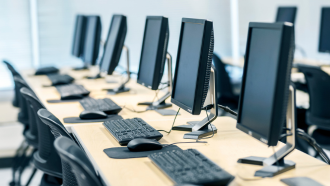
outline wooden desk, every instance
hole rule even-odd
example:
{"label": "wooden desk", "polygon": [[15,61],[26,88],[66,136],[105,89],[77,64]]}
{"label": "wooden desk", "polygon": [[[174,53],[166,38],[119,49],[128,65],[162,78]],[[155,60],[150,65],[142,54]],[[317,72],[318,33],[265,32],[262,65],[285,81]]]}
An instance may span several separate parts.
{"label": "wooden desk", "polygon": [[[90,80],[81,78],[91,73],[88,71],[82,71],[76,72],[69,69],[62,69],[60,73],[66,73],[75,78],[75,83],[84,85],[85,88],[91,91],[90,96],[94,98],[110,98],[116,103],[121,106],[140,111],[146,109],[146,106],[137,106],[138,102],[152,101],[155,96],[155,92],[141,85],[137,84],[135,80],[130,80],[126,87],[132,88],[130,92],[113,95],[108,95],[107,92],[102,90],[104,88],[112,88],[117,87],[120,83],[106,83],[105,79]],[[60,99],[60,95],[55,87],[43,87],[43,86],[51,83],[47,76],[30,76],[33,74],[33,70],[27,70],[22,73],[23,77],[47,109],[52,113],[66,126],[69,131],[71,131],[71,126],[78,125],[85,125],[91,123],[74,123],[76,124],[64,123],[63,119],[67,117],[78,117],[83,110],[83,108],[79,102],[53,103],[48,103],[47,100],[54,99]],[[153,110],[142,113],[136,113],[124,108],[119,114],[125,119],[129,118],[138,117],[142,118],[146,121],[159,120],[172,120],[174,116],[163,116]],[[197,120],[203,118],[200,116],[193,116],[186,111],[182,110],[177,118],[178,120],[185,119]],[[121,82],[121,76],[110,77],[118,82]],[[179,109],[174,105],[168,109],[172,109],[176,111]],[[159,98],[164,95],[164,92],[159,92],[157,97]],[[170,98],[166,101],[170,103]]]}
{"label": "wooden desk", "polygon": [[[229,185],[234,186],[238,185],[259,186],[286,185],[279,181],[283,178],[302,176],[310,177],[325,185],[330,185],[330,166],[298,150],[294,150],[286,159],[296,162],[296,168],[273,178],[267,178],[261,179],[253,177],[255,171],[261,168],[261,166],[256,166],[236,163],[239,158],[250,156],[255,156],[268,157],[273,153],[273,149],[269,148],[265,145],[244,133],[236,129],[236,121],[228,117],[220,117],[213,123],[218,128],[218,132],[213,138],[205,140],[208,144],[178,144],[179,147],[183,149],[193,148],[197,149],[231,174],[237,178]],[[155,166],[148,158],[126,159],[110,159],[103,151],[103,149],[120,146],[117,142],[101,124],[93,125],[81,125],[72,127],[73,133],[80,142],[97,170],[107,185],[120,185],[149,186],[173,185],[172,181]],[[160,142],[165,144],[177,142],[190,141],[182,139],[185,132],[179,131],[173,131],[168,136],[166,133]],[[148,123],[157,129],[162,129],[169,130],[173,121],[149,121]],[[182,120],[176,122],[176,126],[182,124]],[[249,179],[257,179],[253,181],[246,181]]]}

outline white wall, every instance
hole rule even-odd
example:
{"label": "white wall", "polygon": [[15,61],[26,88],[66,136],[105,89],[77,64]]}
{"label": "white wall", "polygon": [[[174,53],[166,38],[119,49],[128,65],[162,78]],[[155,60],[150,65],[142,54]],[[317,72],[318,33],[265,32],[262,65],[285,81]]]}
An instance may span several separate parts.
{"label": "white wall", "polygon": [[0,89],[7,89],[13,86],[13,83],[11,75],[6,66],[2,63],[2,59],[6,59],[13,63],[16,68],[20,69],[28,67],[31,67],[32,63],[31,46],[31,38],[29,13],[29,1],[25,0],[1,0],[0,3]]}
{"label": "white wall", "polygon": [[87,0],[38,0],[40,44],[40,60],[42,64],[77,65],[82,63],[70,55],[75,15],[78,13],[85,14],[100,14],[102,23],[102,39],[105,40],[110,23],[111,17],[114,13],[126,15],[128,20],[128,31],[125,44],[130,48],[130,54],[132,67],[131,70],[137,72],[140,55],[145,19],[147,15],[162,15],[169,18],[170,36],[168,51],[172,54],[174,63],[176,58],[177,48],[182,17],[187,17],[214,20],[215,42],[215,51],[222,56],[231,56],[230,5],[229,0],[170,0],[161,0],[157,1],[153,0]]}
{"label": "white wall", "polygon": [[[319,60],[325,60],[330,61],[330,54],[318,53],[319,28],[320,22],[321,6],[330,6],[330,0],[266,0],[239,0],[239,20],[240,26],[239,30],[240,36],[240,51],[242,55],[245,51],[248,26],[249,22],[271,22],[275,21],[276,11],[278,6],[297,6],[298,8],[296,19],[295,29],[296,37],[296,45],[303,48],[307,54],[307,58],[313,58]],[[300,52],[296,50],[296,56],[297,58],[302,56]]]}

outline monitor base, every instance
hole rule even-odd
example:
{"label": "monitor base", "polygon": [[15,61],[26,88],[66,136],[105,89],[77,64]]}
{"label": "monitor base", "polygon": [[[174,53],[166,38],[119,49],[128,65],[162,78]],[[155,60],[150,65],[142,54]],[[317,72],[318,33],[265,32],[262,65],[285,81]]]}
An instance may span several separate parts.
{"label": "monitor base", "polygon": [[128,92],[130,91],[130,88],[122,87],[124,88],[118,89],[102,89],[108,91],[108,93],[106,94],[113,95],[121,93]]}
{"label": "monitor base", "polygon": [[[188,133],[184,134],[183,138],[186,139],[197,139],[195,140],[202,138],[206,136],[212,135],[217,133],[217,128],[213,125],[211,124],[206,125],[202,128],[197,131],[192,131],[192,129],[195,125],[196,124],[200,122],[198,121],[191,121],[193,122],[188,122],[189,125],[183,125],[175,126],[171,129],[173,130],[186,131],[191,131]],[[210,126],[212,125],[212,127]]]}
{"label": "monitor base", "polygon": [[90,69],[86,66],[82,66],[84,67],[76,67],[72,69],[75,71],[87,70]]}
{"label": "monitor base", "polygon": [[140,105],[145,105],[150,106],[146,109],[149,110],[155,110],[167,108],[172,106],[173,105],[169,103],[165,103],[165,101],[162,102],[157,105],[153,105],[154,102],[141,102],[137,104]]}
{"label": "monitor base", "polygon": [[[259,177],[273,177],[277,175],[285,172],[295,168],[295,164],[293,161],[281,159],[272,165],[268,165],[257,171],[256,171],[254,176]],[[263,165],[264,160],[265,160],[268,158],[251,156],[250,157],[244,158],[238,160],[238,163],[248,164],[255,165]]]}
{"label": "monitor base", "polygon": [[96,76],[88,76],[84,77],[87,79],[99,79],[103,78],[100,74],[99,72]]}

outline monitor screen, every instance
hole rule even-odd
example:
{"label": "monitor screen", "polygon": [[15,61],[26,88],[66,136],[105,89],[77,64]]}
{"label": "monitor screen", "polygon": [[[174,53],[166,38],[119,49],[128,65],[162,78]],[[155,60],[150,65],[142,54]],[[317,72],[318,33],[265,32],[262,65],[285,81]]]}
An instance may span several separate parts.
{"label": "monitor screen", "polygon": [[322,52],[330,52],[330,7],[322,8],[321,17],[320,31],[319,44],[319,51]]}
{"label": "monitor screen", "polygon": [[157,56],[158,46],[160,38],[161,25],[162,21],[161,19],[148,19],[146,23],[146,27],[143,46],[141,57],[139,73],[139,75],[138,79],[143,82],[143,84],[147,87],[151,88],[154,78],[154,73],[158,73],[159,72],[155,72],[155,68],[157,61]]}
{"label": "monitor screen", "polygon": [[108,37],[106,43],[103,56],[101,63],[101,72],[107,72],[109,68],[113,54],[114,54],[114,50],[119,30],[121,17],[119,16],[114,16],[112,21],[111,24],[110,29],[108,33]]}
{"label": "monitor screen", "polygon": [[295,7],[279,7],[277,11],[278,11],[277,13],[276,22],[286,22],[295,23],[296,12],[297,8]]}
{"label": "monitor screen", "polygon": [[274,103],[274,98],[276,86],[277,71],[281,41],[281,29],[261,28],[253,28],[251,31],[249,48],[247,61],[248,61],[245,78],[244,89],[243,99],[241,103],[240,115],[241,115],[239,123],[248,129],[257,133],[266,139],[268,139],[271,126],[272,114]]}
{"label": "monitor screen", "polygon": [[173,98],[182,104],[189,108],[193,108],[194,105],[196,88],[201,55],[203,37],[204,33],[204,25],[199,23],[185,22],[182,27],[182,33],[180,53],[177,60],[178,60],[176,74],[175,92],[173,92]]}

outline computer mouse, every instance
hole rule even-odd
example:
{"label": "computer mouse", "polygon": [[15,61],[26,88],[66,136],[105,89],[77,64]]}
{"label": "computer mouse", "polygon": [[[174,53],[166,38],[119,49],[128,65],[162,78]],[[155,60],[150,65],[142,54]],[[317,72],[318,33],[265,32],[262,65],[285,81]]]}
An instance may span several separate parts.
{"label": "computer mouse", "polygon": [[81,112],[79,116],[81,120],[82,119],[100,119],[107,118],[107,114],[101,111],[91,111],[85,110]]}
{"label": "computer mouse", "polygon": [[71,95],[62,97],[61,96],[61,100],[70,100],[77,99],[81,99],[85,96],[81,95]]}
{"label": "computer mouse", "polygon": [[143,151],[159,150],[163,148],[162,144],[161,144],[157,141],[153,139],[151,139],[137,138],[132,140],[128,143],[127,148],[131,151],[137,152],[142,151]]}

